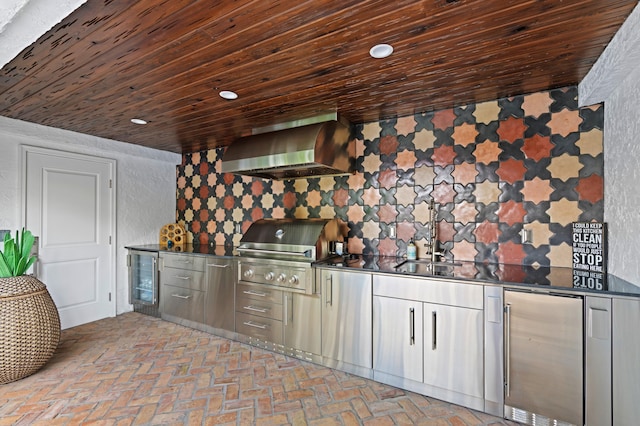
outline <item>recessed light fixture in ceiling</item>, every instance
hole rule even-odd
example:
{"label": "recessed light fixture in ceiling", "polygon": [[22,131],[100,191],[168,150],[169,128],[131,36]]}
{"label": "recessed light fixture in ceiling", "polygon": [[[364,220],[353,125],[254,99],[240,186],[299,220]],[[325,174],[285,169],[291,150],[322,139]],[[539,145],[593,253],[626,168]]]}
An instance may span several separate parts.
{"label": "recessed light fixture in ceiling", "polygon": [[147,121],[139,118],[132,118],[130,121],[135,124],[139,125],[143,125],[147,124]]}
{"label": "recessed light fixture in ceiling", "polygon": [[234,100],[238,98],[238,94],[232,91],[224,90],[222,91],[220,91],[219,94],[222,98],[229,100]]}
{"label": "recessed light fixture in ceiling", "polygon": [[389,56],[393,53],[393,48],[391,45],[387,44],[377,44],[370,49],[369,53],[373,58],[382,59],[380,58],[385,58]]}

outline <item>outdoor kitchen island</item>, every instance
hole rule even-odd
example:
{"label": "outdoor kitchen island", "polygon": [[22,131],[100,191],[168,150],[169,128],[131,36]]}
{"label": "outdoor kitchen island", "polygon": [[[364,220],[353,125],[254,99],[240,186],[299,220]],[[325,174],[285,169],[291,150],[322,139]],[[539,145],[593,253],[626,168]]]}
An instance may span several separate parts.
{"label": "outdoor kitchen island", "polygon": [[[575,278],[571,268],[541,267],[463,262],[448,263],[412,262],[402,258],[349,255],[329,257],[311,264],[315,270],[315,292],[321,301],[320,318],[306,322],[309,334],[321,333],[321,353],[311,358],[303,351],[286,354],[503,417],[515,417],[524,411],[517,406],[505,408],[505,380],[513,380],[512,393],[516,393],[518,376],[509,372],[510,364],[505,358],[505,345],[517,343],[517,335],[509,338],[505,331],[505,293],[514,289],[526,294],[551,296],[558,299],[575,298],[580,300],[579,347],[570,353],[584,353],[584,358],[574,360],[584,371],[575,384],[580,399],[586,402],[577,409],[585,424],[622,424],[635,407],[631,402],[638,392],[639,373],[632,356],[640,350],[640,341],[633,326],[640,321],[640,288],[611,275],[600,281],[585,281]],[[129,249],[157,251],[174,256],[199,256],[237,261],[234,250],[230,249],[185,246],[179,253],[151,245]],[[259,342],[254,340],[251,344],[284,353],[284,348],[267,341]],[[216,334],[218,330],[192,321],[181,321],[186,325]],[[249,342],[236,328],[232,334],[224,333],[223,337]],[[288,316],[286,311],[294,307],[283,304],[282,324]],[[451,324],[465,324],[444,331],[451,318]],[[552,370],[553,362],[546,360],[546,370]],[[256,310],[264,309],[258,304],[247,304]],[[166,295],[160,291],[161,304]],[[521,421],[526,423],[526,411]],[[237,293],[234,302],[237,310]]]}

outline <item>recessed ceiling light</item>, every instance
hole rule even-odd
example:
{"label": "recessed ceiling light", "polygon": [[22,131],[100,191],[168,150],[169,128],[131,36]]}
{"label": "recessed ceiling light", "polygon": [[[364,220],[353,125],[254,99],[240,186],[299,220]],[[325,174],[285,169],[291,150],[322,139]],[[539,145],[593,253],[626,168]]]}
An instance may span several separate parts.
{"label": "recessed ceiling light", "polygon": [[146,123],[148,122],[142,119],[136,118],[132,118],[130,121],[135,124],[142,125],[148,124]]}
{"label": "recessed ceiling light", "polygon": [[377,44],[371,48],[369,52],[372,57],[380,59],[381,58],[385,58],[391,55],[393,51],[393,47],[391,45],[387,44]]}
{"label": "recessed ceiling light", "polygon": [[222,98],[229,100],[233,100],[238,98],[238,94],[232,91],[222,90],[224,91],[220,91],[219,94]]}

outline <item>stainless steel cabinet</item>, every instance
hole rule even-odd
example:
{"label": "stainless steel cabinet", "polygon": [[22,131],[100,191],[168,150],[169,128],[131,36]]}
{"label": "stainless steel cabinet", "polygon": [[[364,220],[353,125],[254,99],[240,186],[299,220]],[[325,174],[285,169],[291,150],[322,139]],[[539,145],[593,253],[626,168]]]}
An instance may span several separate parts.
{"label": "stainless steel cabinet", "polygon": [[423,304],[419,302],[379,296],[373,296],[373,303],[373,369],[377,371],[419,382],[423,382]]}
{"label": "stainless steel cabinet", "polygon": [[347,272],[328,269],[317,269],[322,289],[322,355],[326,365],[346,371],[365,376],[371,376],[372,360],[372,275],[367,273]]}
{"label": "stainless steel cabinet", "polygon": [[640,300],[613,298],[612,303],[613,325],[613,351],[612,355],[613,371],[613,425],[636,425],[640,416],[640,370],[638,359],[640,352],[640,333],[637,328],[640,323]]}
{"label": "stainless steel cabinet", "polygon": [[162,317],[175,322],[185,320],[202,324],[204,320],[205,282],[205,257],[186,254],[166,253],[160,253],[161,263],[160,274],[162,309]]}
{"label": "stainless steel cabinet", "polygon": [[229,258],[217,258],[211,257],[206,260],[206,279],[205,324],[214,328],[224,330],[231,332],[235,332],[235,288],[237,280],[237,260]]}
{"label": "stainless steel cabinet", "polygon": [[321,297],[318,295],[310,295],[284,291],[284,306],[283,318],[285,353],[288,355],[304,359],[308,361],[321,362],[321,332],[319,327],[321,316]]}

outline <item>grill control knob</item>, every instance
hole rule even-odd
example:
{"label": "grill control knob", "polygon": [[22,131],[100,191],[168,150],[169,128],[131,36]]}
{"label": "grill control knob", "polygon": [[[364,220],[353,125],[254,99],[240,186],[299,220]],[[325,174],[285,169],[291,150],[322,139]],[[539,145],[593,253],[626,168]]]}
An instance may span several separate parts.
{"label": "grill control knob", "polygon": [[299,283],[299,279],[298,276],[294,275],[289,278],[289,284],[291,285],[295,285]]}
{"label": "grill control knob", "polygon": [[244,271],[243,276],[246,278],[252,278],[254,275],[254,271],[252,269],[248,269]]}
{"label": "grill control knob", "polygon": [[286,275],[283,273],[282,273],[278,275],[277,280],[280,283],[284,283],[286,280]]}
{"label": "grill control knob", "polygon": [[275,275],[273,272],[266,272],[264,276],[265,280],[270,281],[272,281],[274,279]]}

